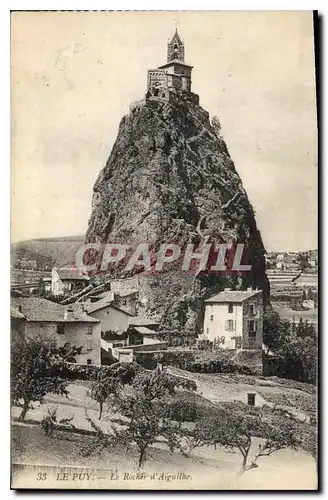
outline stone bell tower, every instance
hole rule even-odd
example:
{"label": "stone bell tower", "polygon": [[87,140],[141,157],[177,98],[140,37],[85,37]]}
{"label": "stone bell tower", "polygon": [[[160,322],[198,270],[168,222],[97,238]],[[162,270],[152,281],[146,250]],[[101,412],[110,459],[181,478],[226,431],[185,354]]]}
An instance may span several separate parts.
{"label": "stone bell tower", "polygon": [[199,96],[191,92],[191,76],[193,67],[185,62],[185,53],[184,44],[180,38],[177,29],[172,38],[168,43],[167,48],[167,62],[155,69],[148,70],[147,85],[147,98],[165,99],[170,100],[175,96],[184,94],[190,96],[193,101],[197,104],[199,103]]}
{"label": "stone bell tower", "polygon": [[169,62],[173,60],[178,60],[182,62],[184,62],[184,45],[178,34],[177,29],[176,30],[170,42],[168,42],[167,51],[167,62]]}

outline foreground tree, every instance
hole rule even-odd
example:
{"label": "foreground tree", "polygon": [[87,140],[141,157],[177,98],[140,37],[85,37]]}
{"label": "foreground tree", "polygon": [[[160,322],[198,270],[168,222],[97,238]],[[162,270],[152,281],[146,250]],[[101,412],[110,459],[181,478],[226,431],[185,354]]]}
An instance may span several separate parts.
{"label": "foreground tree", "polygon": [[279,314],[273,310],[269,310],[264,313],[263,320],[263,341],[266,346],[270,349],[275,350],[279,348],[282,337],[288,334],[291,327],[291,325],[289,321],[281,319]]}
{"label": "foreground tree", "polygon": [[182,443],[184,435],[180,425],[170,419],[166,410],[169,396],[174,395],[176,388],[181,386],[194,388],[194,384],[163,373],[144,372],[137,375],[130,386],[126,386],[116,393],[113,399],[114,407],[122,417],[113,420],[114,425],[119,423],[119,427],[113,427],[113,434],[107,437],[97,425],[88,418],[90,423],[96,432],[94,450],[98,450],[104,447],[111,448],[119,442],[128,448],[133,444],[138,448],[138,465],[140,469],[147,459],[147,451],[150,446],[156,443],[166,444],[172,453],[176,448],[182,451],[183,447]]}
{"label": "foreground tree", "polygon": [[32,402],[38,402],[42,403],[44,396],[48,393],[54,393],[64,395],[68,395],[67,386],[67,382],[59,375],[64,363],[58,352],[55,340],[45,340],[39,336],[32,339],[20,339],[13,342],[11,353],[11,395],[12,403],[22,405],[22,410],[19,419],[24,420]]}
{"label": "foreground tree", "polygon": [[[236,449],[240,452],[242,459],[240,474],[259,466],[257,462],[262,456],[268,456],[277,451],[287,447],[296,448],[295,429],[293,423],[286,420],[279,422],[279,425],[265,423],[259,414],[250,414],[245,411],[241,410],[232,414],[218,414],[218,416],[208,419],[204,419],[197,423],[190,442],[192,448],[199,446],[214,446],[215,450],[219,446],[229,449]],[[263,443],[259,445],[257,453],[250,459],[250,454],[255,436],[264,438]]]}
{"label": "foreground tree", "polygon": [[103,406],[106,401],[108,401],[111,395],[116,394],[119,387],[119,378],[116,376],[112,376],[106,372],[100,370],[97,375],[97,378],[92,384],[91,390],[89,392],[90,397],[97,401],[99,404],[99,420],[101,420],[103,410]]}
{"label": "foreground tree", "polygon": [[279,314],[274,311],[267,311],[264,316],[263,329],[263,338],[264,344],[280,357],[279,374],[284,374],[284,377],[303,382],[316,383],[317,363],[317,333],[313,324],[301,318],[298,323],[288,321],[280,318]]}

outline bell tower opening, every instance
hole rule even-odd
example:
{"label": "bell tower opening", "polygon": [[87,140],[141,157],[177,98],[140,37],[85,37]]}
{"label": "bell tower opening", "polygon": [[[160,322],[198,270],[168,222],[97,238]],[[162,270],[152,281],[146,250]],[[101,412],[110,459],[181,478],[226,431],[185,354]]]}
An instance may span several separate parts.
{"label": "bell tower opening", "polygon": [[176,30],[171,40],[168,44],[167,55],[167,61],[178,60],[184,62],[184,44],[180,38],[178,33],[177,30]]}

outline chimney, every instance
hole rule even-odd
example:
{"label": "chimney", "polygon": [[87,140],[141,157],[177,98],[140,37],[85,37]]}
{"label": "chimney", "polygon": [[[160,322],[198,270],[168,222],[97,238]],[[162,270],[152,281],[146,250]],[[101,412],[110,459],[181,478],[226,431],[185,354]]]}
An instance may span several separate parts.
{"label": "chimney", "polygon": [[76,320],[83,312],[83,307],[82,303],[78,302],[73,305],[74,317]]}
{"label": "chimney", "polygon": [[74,319],[74,315],[73,308],[74,307],[70,306],[65,310],[64,319],[67,320],[72,320]]}
{"label": "chimney", "polygon": [[224,287],[224,292],[228,292],[231,291],[231,288],[229,287],[225,288]]}
{"label": "chimney", "polygon": [[247,292],[252,292],[253,291],[252,287],[248,287],[247,290]]}
{"label": "chimney", "polygon": [[81,311],[83,315],[87,315],[87,311],[84,303],[82,303],[81,310]]}

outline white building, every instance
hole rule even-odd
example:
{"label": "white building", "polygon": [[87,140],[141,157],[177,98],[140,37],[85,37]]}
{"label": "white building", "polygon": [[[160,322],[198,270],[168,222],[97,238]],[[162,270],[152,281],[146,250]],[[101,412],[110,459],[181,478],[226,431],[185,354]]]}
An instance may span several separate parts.
{"label": "white building", "polygon": [[226,289],[205,301],[205,309],[203,334],[207,337],[208,340],[214,343],[218,342],[220,347],[230,349],[242,348],[243,349],[262,349],[263,325],[263,302],[262,291],[249,289],[246,291],[231,291],[231,289]]}
{"label": "white building", "polygon": [[75,268],[56,268],[55,266],[52,270],[51,283],[51,288],[52,294],[56,296],[61,295],[65,293],[76,292],[81,290],[89,284],[90,278]]}

